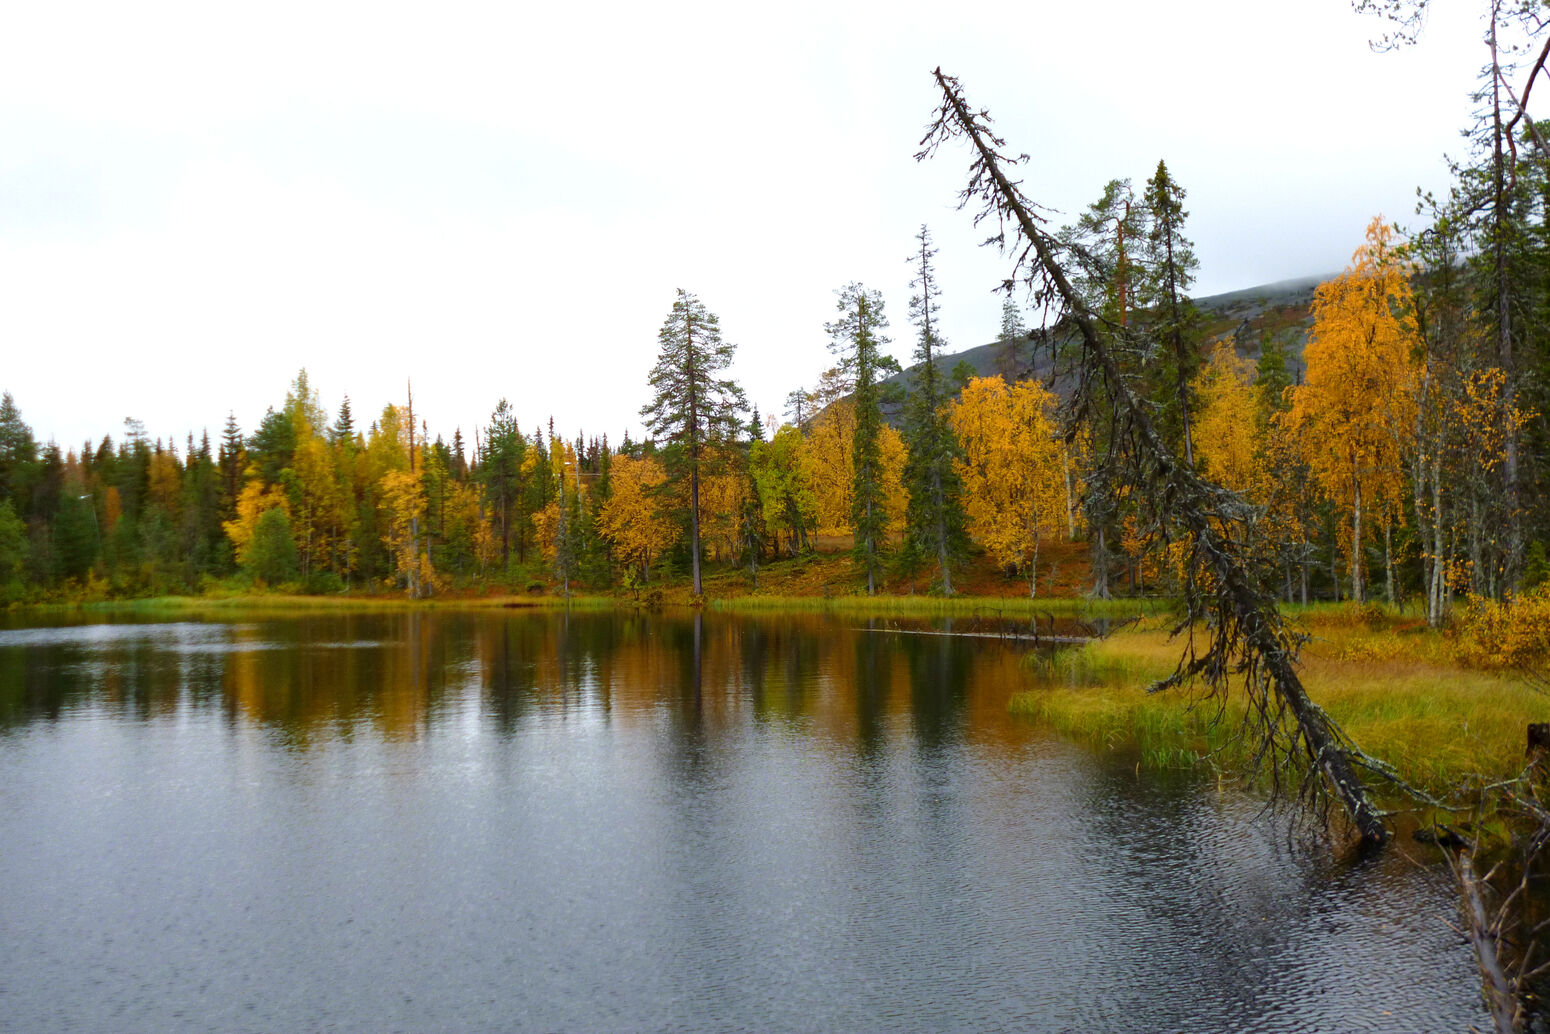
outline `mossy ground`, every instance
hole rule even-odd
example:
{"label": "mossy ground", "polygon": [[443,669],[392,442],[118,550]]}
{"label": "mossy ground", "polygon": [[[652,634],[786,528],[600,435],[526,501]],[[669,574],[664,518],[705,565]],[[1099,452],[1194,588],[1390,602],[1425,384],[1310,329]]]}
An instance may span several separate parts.
{"label": "mossy ground", "polygon": [[[1527,724],[1550,719],[1550,700],[1510,676],[1467,669],[1456,661],[1447,633],[1427,629],[1414,618],[1339,605],[1299,608],[1291,617],[1312,636],[1302,651],[1301,675],[1311,697],[1369,754],[1392,764],[1406,781],[1439,796],[1465,785],[1511,779],[1524,769]],[[1148,695],[1144,687],[1171,670],[1181,650],[1160,619],[1101,641],[1029,663],[1032,688],[1013,697],[1011,707],[1062,732],[1110,749],[1136,752],[1141,764],[1174,765],[1212,764],[1232,770],[1251,763],[1251,744],[1237,736],[1246,710],[1241,687],[1223,701],[1183,689]]]}

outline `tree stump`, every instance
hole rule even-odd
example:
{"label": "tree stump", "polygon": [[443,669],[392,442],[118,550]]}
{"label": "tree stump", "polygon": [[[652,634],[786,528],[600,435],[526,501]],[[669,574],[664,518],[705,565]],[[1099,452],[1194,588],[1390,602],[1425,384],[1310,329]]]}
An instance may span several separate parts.
{"label": "tree stump", "polygon": [[1529,723],[1527,727],[1527,735],[1526,756],[1529,760],[1537,765],[1543,766],[1546,757],[1550,752],[1550,723]]}

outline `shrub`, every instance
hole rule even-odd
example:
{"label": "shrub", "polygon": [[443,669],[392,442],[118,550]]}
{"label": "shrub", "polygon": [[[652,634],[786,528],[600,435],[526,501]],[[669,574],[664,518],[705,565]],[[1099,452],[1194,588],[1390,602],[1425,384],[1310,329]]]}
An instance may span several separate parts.
{"label": "shrub", "polygon": [[1550,690],[1550,582],[1500,602],[1476,596],[1468,597],[1457,627],[1456,647],[1460,661],[1467,666],[1487,670],[1511,670],[1541,688]]}

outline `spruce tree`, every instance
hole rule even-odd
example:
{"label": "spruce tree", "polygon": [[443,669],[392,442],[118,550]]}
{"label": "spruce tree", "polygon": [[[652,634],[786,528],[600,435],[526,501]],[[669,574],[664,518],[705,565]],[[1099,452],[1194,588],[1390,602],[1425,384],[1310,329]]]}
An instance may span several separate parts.
{"label": "spruce tree", "polygon": [[334,424],[328,429],[327,438],[331,445],[354,445],[355,432],[349,397],[345,395],[343,399]]}
{"label": "spruce tree", "polygon": [[1151,333],[1162,347],[1163,368],[1171,374],[1171,384],[1158,385],[1156,395],[1169,401],[1160,408],[1162,429],[1178,442],[1186,464],[1194,466],[1191,426],[1192,383],[1200,368],[1199,316],[1187,294],[1198,266],[1191,241],[1182,234],[1188,212],[1182,207],[1186,193],[1171,176],[1161,159],[1153,177],[1147,181],[1144,198],[1149,224],[1147,258],[1149,267],[1141,279],[1139,300],[1151,310]]}
{"label": "spruce tree", "polygon": [[640,412],[652,434],[661,437],[660,445],[665,446],[670,483],[687,481],[693,594],[702,595],[699,495],[701,475],[735,437],[739,413],[746,404],[742,390],[731,380],[716,376],[731,364],[735,346],[722,341],[718,318],[693,295],[681,289],[659,333],[660,352],[649,378],[654,397]]}
{"label": "spruce tree", "polygon": [[25,516],[28,510],[32,485],[36,472],[37,446],[30,428],[23,420],[10,392],[4,392],[0,397],[0,500],[11,499],[18,516]]}
{"label": "spruce tree", "polygon": [[824,326],[831,337],[831,350],[840,357],[841,373],[851,382],[855,414],[853,449],[854,475],[852,501],[853,556],[866,571],[869,596],[876,593],[877,576],[885,552],[888,518],[883,491],[879,437],[882,427],[880,374],[899,371],[898,362],[880,351],[890,340],[882,333],[888,325],[881,294],[854,282],[837,291],[839,319]]}
{"label": "spruce tree", "polygon": [[514,508],[522,492],[522,469],[527,446],[508,401],[502,397],[492,413],[478,465],[478,475],[494,508],[501,535],[501,564],[503,573],[508,570],[512,543]]}
{"label": "spruce tree", "polygon": [[1021,366],[1019,352],[1027,337],[1027,330],[1018,307],[1009,295],[1003,300],[1000,330],[997,341],[997,370],[1008,384],[1014,383],[1018,378]]}
{"label": "spruce tree", "polygon": [[[218,455],[218,462],[221,478],[220,516],[223,521],[234,519],[237,500],[242,488],[244,471],[246,464],[246,453],[243,435],[233,413],[229,412],[228,419],[223,430]],[[104,438],[104,448],[108,443],[108,439]],[[99,450],[99,463],[103,454]]]}
{"label": "spruce tree", "polygon": [[927,227],[923,225],[916,237],[918,247],[909,259],[916,264],[916,275],[910,284],[920,292],[910,299],[909,316],[917,331],[914,378],[906,405],[904,438],[909,451],[904,473],[909,496],[906,514],[906,552],[912,558],[932,557],[937,563],[943,594],[952,596],[951,568],[967,547],[961,496],[963,489],[953,462],[959,457],[959,444],[945,413],[948,393],[935,360],[943,344],[936,321],[938,287],[931,259],[936,255]]}
{"label": "spruce tree", "polygon": [[[1114,358],[1116,373],[1141,390],[1140,386],[1153,372],[1148,360],[1154,358],[1149,339],[1137,332],[1135,317],[1137,289],[1144,280],[1136,260],[1146,234],[1144,207],[1136,204],[1129,179],[1109,180],[1100,198],[1080,215],[1075,225],[1061,230],[1060,242],[1072,259],[1071,278],[1073,290],[1096,316],[1098,331]],[[1110,540],[1117,539],[1122,499],[1109,479],[1109,467],[1102,463],[1090,475],[1082,504],[1088,528],[1093,578],[1091,594],[1098,598],[1110,598],[1109,570],[1113,557]],[[1093,409],[1089,419],[1095,453],[1106,455],[1123,445],[1108,436],[1113,424],[1106,410],[1111,401],[1100,393],[1089,402]],[[1070,361],[1081,362],[1080,355],[1072,355]]]}

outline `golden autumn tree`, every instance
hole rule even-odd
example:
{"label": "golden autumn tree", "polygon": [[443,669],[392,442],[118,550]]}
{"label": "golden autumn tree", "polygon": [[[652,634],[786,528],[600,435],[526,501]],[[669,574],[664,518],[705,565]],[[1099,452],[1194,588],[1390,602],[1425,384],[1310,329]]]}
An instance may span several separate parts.
{"label": "golden autumn tree", "polygon": [[395,576],[404,579],[410,598],[419,598],[434,591],[436,584],[435,573],[422,536],[428,504],[425,490],[421,454],[424,445],[416,437],[411,395],[408,407],[386,406],[367,443],[365,462],[373,488],[377,530]]}
{"label": "golden autumn tree", "polygon": [[290,469],[291,477],[287,479],[293,501],[294,528],[300,554],[302,575],[307,575],[317,566],[333,557],[335,539],[348,524],[349,513],[335,466],[333,449],[305,424],[298,432],[297,443]]}
{"label": "golden autumn tree", "polygon": [[815,530],[819,535],[835,535],[848,531],[851,513],[854,475],[853,446],[855,427],[854,405],[848,400],[840,400],[831,404],[816,418],[812,420],[802,438],[800,463],[802,476],[813,503]]}
{"label": "golden autumn tree", "polygon": [[405,579],[412,597],[418,593],[419,587],[431,584],[433,578],[428,553],[420,552],[417,530],[426,513],[426,497],[418,473],[405,469],[393,469],[385,472],[378,484],[383,521],[382,538],[396,573]]}
{"label": "golden autumn tree", "polygon": [[622,454],[612,460],[610,471],[611,494],[599,509],[598,524],[601,533],[612,545],[617,559],[639,569],[643,581],[648,579],[651,559],[677,541],[681,528],[660,505],[658,489],[666,480],[666,472],[657,460],[647,457],[635,458]]}
{"label": "golden autumn tree", "polygon": [[[804,483],[812,501],[816,532],[821,535],[841,535],[850,532],[854,502],[854,444],[857,425],[854,403],[847,398],[833,403],[811,422],[807,433],[802,437],[800,466]],[[903,477],[907,451],[901,434],[891,426],[883,425],[878,429],[879,483],[888,519],[887,531],[896,532],[903,528],[907,500]]]}
{"label": "golden autumn tree", "polygon": [[908,490],[905,483],[905,467],[908,457],[908,451],[901,432],[885,424],[880,427],[878,434],[878,444],[880,465],[879,480],[882,496],[888,517],[887,530],[895,535],[905,529],[908,501]]}
{"label": "golden autumn tree", "polygon": [[290,503],[286,493],[278,486],[266,485],[255,468],[250,467],[247,473],[247,479],[237,500],[234,519],[222,523],[223,529],[232,543],[237,562],[246,567],[249,563],[249,546],[253,539],[259,520],[265,512],[271,509],[279,509],[289,517]]}
{"label": "golden autumn tree", "polygon": [[1399,513],[1405,489],[1405,455],[1414,436],[1418,366],[1413,357],[1417,341],[1412,319],[1408,267],[1393,254],[1393,227],[1375,217],[1347,272],[1318,286],[1312,306],[1314,324],[1304,353],[1305,383],[1291,389],[1291,406],[1284,425],[1297,441],[1320,493],[1342,514],[1350,529],[1347,545],[1352,599],[1365,600],[1364,545],[1371,531],[1369,518],[1375,514],[1385,530]]}
{"label": "golden autumn tree", "polygon": [[171,451],[162,449],[158,440],[158,447],[150,454],[147,475],[147,502],[161,509],[170,522],[176,523],[180,517],[183,476],[176,457]]}
{"label": "golden autumn tree", "polygon": [[549,447],[549,460],[545,476],[549,478],[548,501],[531,515],[536,540],[544,560],[552,565],[563,590],[568,593],[570,580],[575,576],[576,544],[572,539],[574,529],[570,520],[571,510],[579,504],[579,481],[577,477],[577,456],[571,444],[554,434],[551,420]]}
{"label": "golden autumn tree", "polygon": [[1058,534],[1067,520],[1065,463],[1054,418],[1055,396],[1036,381],[1020,381],[1010,386],[1000,377],[972,378],[950,410],[950,419],[964,456],[956,465],[963,485],[965,512],[970,533],[1000,565],[1027,572],[1031,597],[1036,594],[1038,553],[1042,538]]}
{"label": "golden autumn tree", "polygon": [[753,442],[750,448],[749,466],[765,522],[765,530],[778,545],[782,531],[786,533],[789,555],[794,556],[808,545],[808,531],[816,521],[816,502],[803,469],[804,440],[800,430],[794,424],[784,424],[777,429],[769,442]]}
{"label": "golden autumn tree", "polygon": [[481,578],[499,558],[501,546],[500,534],[486,512],[478,485],[470,483],[453,481],[444,508],[446,541],[457,554],[473,560]]}
{"label": "golden autumn tree", "polygon": [[1260,459],[1259,423],[1256,419],[1255,363],[1239,356],[1230,340],[1224,339],[1218,343],[1192,383],[1196,406],[1193,417],[1192,440],[1196,465],[1206,477],[1257,501],[1261,494],[1260,480],[1265,470]]}
{"label": "golden autumn tree", "polygon": [[739,518],[753,486],[740,461],[732,449],[723,446],[707,451],[705,472],[700,485],[700,512],[701,530],[706,550],[714,559],[735,558],[739,552]]}

